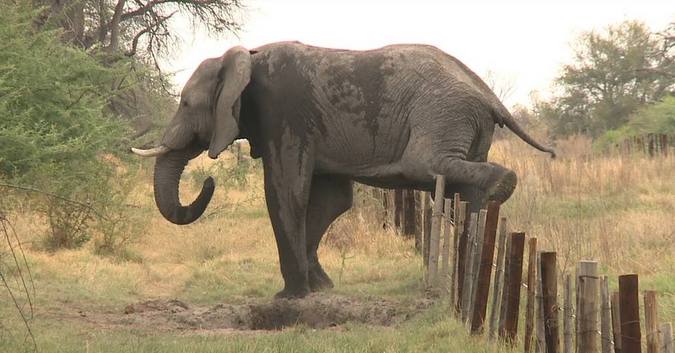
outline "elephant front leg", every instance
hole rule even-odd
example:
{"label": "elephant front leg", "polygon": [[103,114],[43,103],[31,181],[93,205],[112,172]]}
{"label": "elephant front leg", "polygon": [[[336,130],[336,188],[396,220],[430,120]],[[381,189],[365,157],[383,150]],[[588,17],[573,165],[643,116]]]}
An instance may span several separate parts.
{"label": "elephant front leg", "polygon": [[309,292],[307,245],[306,230],[306,217],[312,171],[312,165],[310,155],[305,151],[285,149],[283,155],[275,154],[275,158],[264,158],[265,191],[267,206],[275,236],[279,255],[280,267],[285,284],[284,289],[274,296],[278,298],[298,298],[306,296]]}

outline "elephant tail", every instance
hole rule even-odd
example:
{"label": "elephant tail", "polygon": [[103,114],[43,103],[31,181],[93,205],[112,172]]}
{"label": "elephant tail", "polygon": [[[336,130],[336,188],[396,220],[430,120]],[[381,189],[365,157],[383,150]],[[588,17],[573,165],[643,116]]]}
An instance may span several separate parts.
{"label": "elephant tail", "polygon": [[541,151],[549,153],[551,156],[551,158],[555,158],[556,154],[555,150],[550,147],[547,147],[539,143],[520,127],[515,120],[509,111],[501,104],[493,112],[495,120],[502,128],[505,125],[515,134],[528,144]]}

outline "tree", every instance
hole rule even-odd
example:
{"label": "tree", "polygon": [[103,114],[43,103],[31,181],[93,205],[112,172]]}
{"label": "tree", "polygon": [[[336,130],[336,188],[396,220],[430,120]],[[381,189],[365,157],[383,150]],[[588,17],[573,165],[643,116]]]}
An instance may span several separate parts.
{"label": "tree", "polygon": [[110,54],[123,54],[127,56],[140,56],[147,59],[151,59],[156,63],[157,56],[166,54],[179,37],[171,26],[179,17],[187,21],[192,27],[203,26],[213,35],[219,35],[228,32],[237,33],[240,29],[239,12],[243,6],[240,0],[35,0],[46,8],[38,24],[56,24],[64,30],[64,40],[85,49],[100,47]]}
{"label": "tree", "polygon": [[631,113],[640,106],[660,100],[663,96],[675,89],[675,59],[674,44],[675,23],[660,33],[651,33],[648,27],[643,23],[635,21],[627,21],[611,26],[601,32],[592,31],[583,34],[576,45],[574,63],[565,65],[556,81],[561,93],[549,102],[539,102],[536,107],[542,118],[548,121],[553,133],[557,135],[567,135],[575,133],[585,133],[596,136],[608,130],[618,128],[626,123]]}

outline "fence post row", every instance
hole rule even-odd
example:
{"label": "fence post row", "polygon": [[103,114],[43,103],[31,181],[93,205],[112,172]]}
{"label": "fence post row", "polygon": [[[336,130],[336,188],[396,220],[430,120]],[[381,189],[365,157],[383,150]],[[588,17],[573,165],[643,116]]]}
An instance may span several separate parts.
{"label": "fence post row", "polygon": [[[452,309],[469,328],[472,335],[484,330],[491,285],[492,293],[488,326],[488,339],[493,340],[497,335],[512,346],[517,340],[525,238],[524,232],[512,232],[507,236],[506,218],[499,218],[500,204],[491,201],[486,209],[467,215],[468,205],[457,192],[452,199],[445,199],[445,178],[437,175],[434,204],[428,192],[424,194],[422,227],[425,235],[416,238],[416,244],[421,248],[425,267],[425,284],[433,295],[440,294],[446,295]],[[577,353],[597,352],[600,347],[602,353],[641,353],[638,275],[632,274],[619,276],[619,291],[610,293],[607,275],[599,277],[597,261],[580,261],[577,266],[576,287],[573,292],[571,274],[564,277],[562,352],[567,353]],[[528,242],[527,303],[525,310],[524,351],[530,353],[534,344],[536,352],[555,353],[560,352],[557,257],[556,252],[537,252],[537,239],[533,237]],[[657,296],[655,291],[644,291],[646,345],[647,353],[673,353],[672,324],[658,322]],[[410,209],[414,213],[416,198],[412,192],[396,191],[393,203],[398,210],[393,212],[395,226],[404,228],[404,233],[415,226],[414,218],[409,215]],[[496,268],[492,283],[492,267]],[[576,293],[576,307],[572,304]]]}

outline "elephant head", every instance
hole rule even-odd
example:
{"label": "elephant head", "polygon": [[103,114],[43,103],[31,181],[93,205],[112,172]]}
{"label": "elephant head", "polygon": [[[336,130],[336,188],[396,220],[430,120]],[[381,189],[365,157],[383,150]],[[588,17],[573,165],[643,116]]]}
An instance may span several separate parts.
{"label": "elephant head", "polygon": [[187,206],[180,205],[178,188],[181,175],[189,160],[208,150],[209,157],[214,159],[239,136],[240,95],[249,82],[251,73],[251,57],[249,51],[241,47],[233,47],[221,57],[204,60],[187,82],[182,92],[178,109],[163,136],[160,146],[148,150],[132,148],[133,153],[146,157],[157,157],[154,173],[154,192],[156,204],[162,215],[169,221],[176,224],[189,224],[201,216],[209,202],[214,191],[214,182],[212,177],[207,178],[197,199]]}

